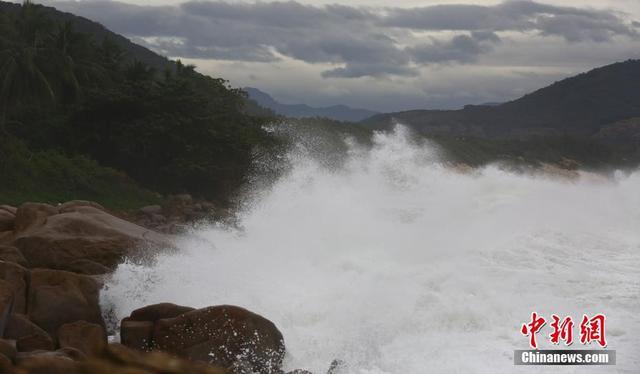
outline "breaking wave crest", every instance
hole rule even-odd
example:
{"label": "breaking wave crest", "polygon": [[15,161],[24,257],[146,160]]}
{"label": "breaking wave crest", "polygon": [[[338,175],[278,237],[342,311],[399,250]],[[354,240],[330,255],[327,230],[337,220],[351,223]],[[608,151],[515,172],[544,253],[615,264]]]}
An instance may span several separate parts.
{"label": "breaking wave crest", "polygon": [[[393,132],[375,134],[371,148],[348,142],[345,162],[330,166],[298,149],[289,154],[291,169],[271,186],[265,187],[239,213],[237,228],[213,224],[199,227],[178,239],[180,252],[160,255],[152,265],[125,263],[118,268],[103,291],[103,301],[120,319],[136,308],[155,302],[170,302],[197,307],[236,303],[272,320],[283,333],[287,347],[286,369],[302,368],[324,374],[334,358],[344,361],[344,373],[495,373],[532,372],[531,368],[513,366],[513,349],[527,349],[527,338],[521,335],[520,326],[534,310],[543,315],[607,314],[609,348],[618,350],[617,372],[637,372],[640,367],[640,244],[640,173],[616,174],[610,179],[583,173],[576,179],[515,173],[493,166],[464,173],[441,165],[436,147],[414,143],[406,129],[399,127]],[[595,368],[579,367],[561,372],[599,371]],[[540,337],[542,348],[551,348],[546,338]]]}

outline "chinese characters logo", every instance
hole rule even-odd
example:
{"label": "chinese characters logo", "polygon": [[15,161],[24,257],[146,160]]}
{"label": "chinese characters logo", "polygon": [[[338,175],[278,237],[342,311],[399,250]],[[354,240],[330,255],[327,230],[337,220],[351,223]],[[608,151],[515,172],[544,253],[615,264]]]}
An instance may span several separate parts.
{"label": "chinese characters logo", "polygon": [[[607,346],[606,338],[605,325],[606,318],[604,314],[598,314],[590,318],[588,315],[583,315],[579,325],[580,343],[584,345],[589,345],[595,342],[603,348]],[[553,344],[558,345],[562,341],[564,345],[569,346],[573,343],[574,337],[574,322],[572,316],[567,316],[562,319],[558,316],[552,313],[550,323],[551,332],[549,335],[549,341]],[[523,324],[521,328],[521,333],[525,336],[529,337],[529,343],[532,349],[538,349],[537,335],[547,323],[546,319],[533,311],[530,322]]]}

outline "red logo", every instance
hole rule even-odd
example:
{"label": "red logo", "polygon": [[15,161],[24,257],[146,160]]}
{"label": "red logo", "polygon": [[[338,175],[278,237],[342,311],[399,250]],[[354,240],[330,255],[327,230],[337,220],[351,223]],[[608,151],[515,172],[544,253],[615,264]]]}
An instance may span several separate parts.
{"label": "red logo", "polygon": [[531,322],[527,324],[523,324],[521,330],[522,334],[526,336],[530,336],[530,346],[535,349],[537,348],[536,335],[542,327],[546,324],[546,320],[542,317],[538,317],[537,313],[533,311],[532,315]]}
{"label": "red logo", "polygon": [[[584,346],[595,342],[603,348],[607,346],[605,330],[605,324],[606,318],[604,314],[598,314],[590,318],[584,314],[580,324],[580,341]],[[553,313],[551,316],[552,320],[550,326],[552,330],[549,336],[549,341],[553,344],[558,345],[562,340],[567,347],[573,343],[573,334],[574,324],[572,316],[567,316],[562,319]],[[538,349],[538,344],[536,340],[536,336],[546,324],[546,319],[533,311],[530,322],[523,324],[521,328],[521,332],[524,336],[528,336],[531,348]]]}
{"label": "red logo", "polygon": [[565,317],[560,323],[560,319],[557,315],[553,314],[552,317],[553,321],[551,324],[553,331],[550,335],[550,340],[552,344],[559,344],[559,340],[563,340],[565,345],[570,346],[573,342],[573,322],[572,317],[569,316]]}
{"label": "red logo", "polygon": [[595,341],[602,347],[606,347],[605,327],[605,323],[606,317],[602,314],[598,314],[591,318],[584,314],[580,325],[580,329],[581,343],[587,345],[585,344],[590,344]]}

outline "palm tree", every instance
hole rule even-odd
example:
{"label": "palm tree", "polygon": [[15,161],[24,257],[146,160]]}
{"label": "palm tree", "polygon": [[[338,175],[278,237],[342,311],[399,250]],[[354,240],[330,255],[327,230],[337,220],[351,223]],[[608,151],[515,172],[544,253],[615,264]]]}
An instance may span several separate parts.
{"label": "palm tree", "polygon": [[43,46],[42,44],[48,36],[52,26],[52,22],[42,10],[44,8],[40,5],[36,5],[28,0],[24,0],[17,22],[18,33],[20,37],[25,43],[26,45],[34,48]]}
{"label": "palm tree", "polygon": [[0,51],[0,126],[5,131],[6,118],[10,108],[20,108],[29,103],[43,103],[55,100],[55,95],[50,83],[42,69],[37,50],[32,48],[17,46]]}
{"label": "palm tree", "polygon": [[42,45],[48,23],[37,6],[25,1],[17,21],[19,38],[11,39],[3,39],[3,49],[0,53],[0,130],[6,134],[6,123],[9,110],[15,110],[21,108],[28,103],[36,103],[41,104],[52,101],[55,97],[51,84],[45,73],[45,66],[47,61],[44,55],[46,50]]}
{"label": "palm tree", "polygon": [[149,66],[145,63],[135,59],[132,63],[127,66],[124,73],[126,78],[130,81],[135,83],[148,82],[152,81],[155,77],[156,71],[154,68]]}

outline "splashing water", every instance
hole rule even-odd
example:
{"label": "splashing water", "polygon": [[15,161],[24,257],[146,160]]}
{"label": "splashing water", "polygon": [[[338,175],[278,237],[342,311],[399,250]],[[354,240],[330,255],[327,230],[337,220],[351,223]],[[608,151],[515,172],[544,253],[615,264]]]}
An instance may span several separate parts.
{"label": "splashing water", "polygon": [[[134,309],[155,302],[170,302],[197,307],[230,303],[243,306],[272,320],[283,333],[287,346],[286,369],[302,368],[324,374],[334,358],[345,361],[345,372],[367,374],[398,373],[626,372],[637,373],[640,369],[640,173],[606,179],[583,174],[576,180],[517,174],[490,167],[471,173],[459,173],[440,165],[433,147],[415,145],[402,127],[392,133],[376,134],[371,150],[352,145],[344,166],[332,170],[305,156],[294,157],[293,168],[240,215],[241,230],[214,226],[198,229],[179,239],[180,253],[161,255],[151,267],[127,263],[118,268],[103,293],[103,300],[121,319]],[[528,340],[520,332],[520,325],[528,320],[533,310],[549,318],[552,313],[573,316],[576,321],[584,314],[606,313],[609,349],[618,350],[616,367],[514,367],[513,349],[528,349]],[[545,329],[538,337],[540,348],[552,348]]]}

